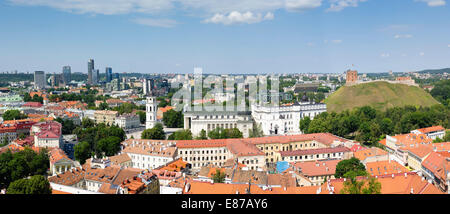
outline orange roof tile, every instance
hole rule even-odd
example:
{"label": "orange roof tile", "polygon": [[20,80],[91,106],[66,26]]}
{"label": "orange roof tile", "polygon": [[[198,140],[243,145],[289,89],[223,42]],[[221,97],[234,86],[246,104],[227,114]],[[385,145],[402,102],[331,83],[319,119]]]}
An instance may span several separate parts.
{"label": "orange roof tile", "polygon": [[395,161],[378,161],[376,162],[371,162],[366,164],[366,169],[369,173],[370,175],[375,176],[386,175],[391,174],[408,172],[409,170],[400,164]]}

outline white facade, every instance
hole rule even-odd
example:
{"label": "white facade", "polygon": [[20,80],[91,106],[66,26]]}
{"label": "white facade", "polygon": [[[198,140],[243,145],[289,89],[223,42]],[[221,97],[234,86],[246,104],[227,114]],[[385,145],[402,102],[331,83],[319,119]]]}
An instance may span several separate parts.
{"label": "white facade", "polygon": [[35,135],[35,139],[34,144],[36,147],[42,147],[55,148],[53,147],[61,148],[61,139],[59,138],[51,138],[39,137]]}
{"label": "white facade", "polygon": [[140,125],[140,120],[138,115],[123,115],[116,118],[115,124],[116,123],[120,128],[127,129],[138,128]]}
{"label": "white facade", "polygon": [[208,112],[203,111],[199,112],[184,112],[184,128],[191,131],[193,136],[198,136],[202,130],[205,130],[207,134],[211,131],[219,127],[225,129],[235,128],[239,129],[242,133],[244,138],[247,138],[249,136],[249,132],[253,127],[253,121],[250,112],[236,112],[232,111],[228,112],[223,111],[221,112]]}
{"label": "white facade", "polygon": [[69,193],[74,194],[103,194],[103,193],[86,190],[76,186],[68,186],[54,183],[50,182],[50,185],[53,190],[55,190]]}
{"label": "white facade", "polygon": [[300,120],[306,117],[310,117],[311,121],[317,115],[323,112],[326,112],[326,104],[295,103],[297,104],[285,106],[274,106],[252,105],[252,115],[257,125],[260,125],[265,136],[266,135],[274,135],[297,134],[301,133],[300,127],[299,129]]}
{"label": "white facade", "polygon": [[157,102],[155,97],[147,97],[146,110],[146,129],[150,129],[154,127],[156,125],[157,121]]}
{"label": "white facade", "polygon": [[234,157],[225,145],[220,147],[200,147],[182,148],[178,148],[178,158],[182,158],[182,160],[192,164],[192,170],[200,170],[204,166],[211,164],[218,166],[223,166],[227,160]]}
{"label": "white facade", "polygon": [[153,155],[151,154],[147,155],[135,153],[127,153],[130,157],[132,162],[132,166],[133,168],[146,169],[154,169],[164,165],[174,160],[174,157],[165,156],[157,155]]}

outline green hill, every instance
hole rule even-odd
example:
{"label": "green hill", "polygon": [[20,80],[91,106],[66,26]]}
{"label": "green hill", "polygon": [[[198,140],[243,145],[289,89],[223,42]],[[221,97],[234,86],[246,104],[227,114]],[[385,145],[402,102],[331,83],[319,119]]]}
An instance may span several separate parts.
{"label": "green hill", "polygon": [[428,93],[419,87],[403,85],[404,84],[393,84],[386,82],[371,82],[373,83],[368,83],[351,86],[343,86],[325,100],[329,112],[339,112],[367,105],[371,106],[379,110],[386,110],[387,108],[400,107],[407,105],[420,106],[430,106],[439,103]]}

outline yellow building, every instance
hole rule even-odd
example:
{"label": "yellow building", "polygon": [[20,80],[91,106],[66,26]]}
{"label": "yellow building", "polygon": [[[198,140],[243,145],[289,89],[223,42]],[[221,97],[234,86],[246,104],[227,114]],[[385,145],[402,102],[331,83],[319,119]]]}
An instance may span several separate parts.
{"label": "yellow building", "polygon": [[102,123],[103,123],[107,125],[114,125],[115,123],[115,121],[118,116],[119,115],[117,111],[113,111],[103,110],[101,111],[95,111],[94,115],[95,123],[99,124]]}

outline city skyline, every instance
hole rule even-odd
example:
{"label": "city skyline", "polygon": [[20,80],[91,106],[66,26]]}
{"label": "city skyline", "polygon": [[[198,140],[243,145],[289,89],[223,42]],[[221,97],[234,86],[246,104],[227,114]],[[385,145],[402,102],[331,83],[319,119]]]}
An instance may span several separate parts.
{"label": "city skyline", "polygon": [[337,0],[241,1],[226,5],[218,1],[164,1],[160,4],[150,1],[111,1],[107,4],[100,1],[79,2],[43,0],[39,1],[8,0],[0,3],[0,11],[3,21],[0,25],[7,33],[0,35],[0,45],[6,49],[0,55],[4,60],[0,65],[0,71],[15,70],[32,72],[42,70],[48,73],[60,73],[63,66],[70,65],[73,73],[87,73],[86,62],[91,58],[96,60],[97,68],[113,67],[116,73],[191,73],[194,67],[202,67],[206,73],[216,74],[257,73],[342,73],[348,69],[357,69],[360,73],[397,72],[403,72],[450,67],[450,43],[449,36],[450,14],[445,0],[402,0],[393,2],[385,0]]}

